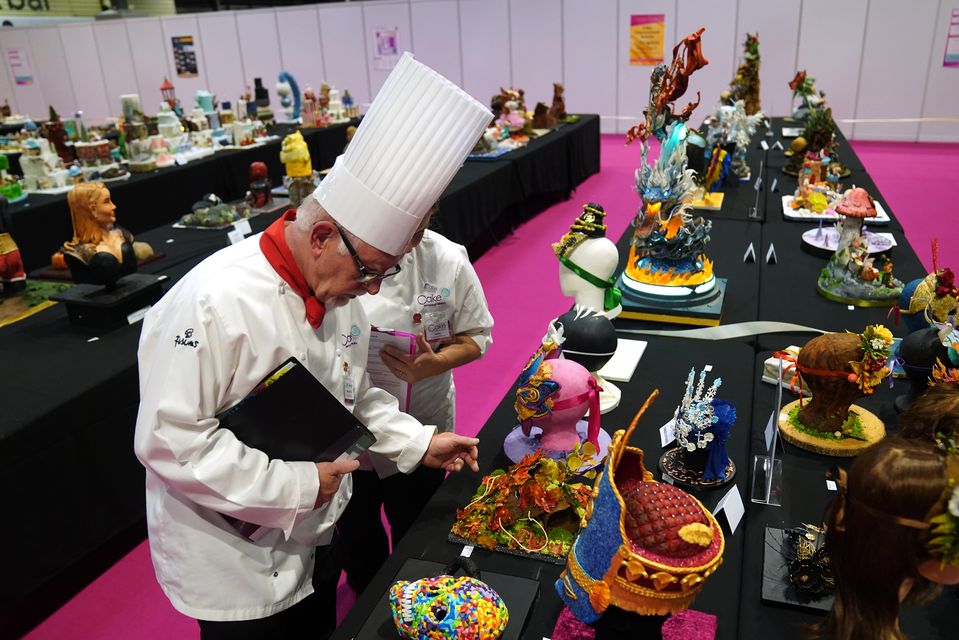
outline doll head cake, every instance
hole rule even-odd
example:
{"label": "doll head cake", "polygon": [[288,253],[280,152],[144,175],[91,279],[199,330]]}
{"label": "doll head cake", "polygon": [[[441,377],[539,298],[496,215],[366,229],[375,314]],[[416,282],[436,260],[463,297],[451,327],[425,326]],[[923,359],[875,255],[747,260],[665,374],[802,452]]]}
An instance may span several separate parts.
{"label": "doll head cake", "polygon": [[827,522],[826,547],[830,554],[836,589],[834,605],[827,618],[814,629],[816,637],[847,640],[855,638],[905,638],[898,625],[901,603],[924,603],[933,592],[934,584],[954,584],[959,582],[959,460],[955,454],[946,454],[929,443],[890,438],[865,450],[852,465],[848,472],[840,471],[840,491],[831,503]]}
{"label": "doll head cake", "polygon": [[469,571],[470,575],[457,577],[452,575],[455,571],[452,564],[444,575],[412,581],[400,580],[392,585],[389,592],[389,601],[394,623],[401,637],[411,640],[426,640],[436,638],[447,638],[451,640],[496,640],[503,632],[509,620],[508,609],[499,594],[479,578],[478,570]]}
{"label": "doll head cake", "polygon": [[687,377],[685,394],[674,415],[674,428],[677,446],[664,454],[660,460],[660,468],[679,484],[693,488],[722,486],[732,480],[735,474],[735,465],[728,455],[726,442],[736,418],[735,405],[715,397],[723,381],[717,377],[709,388],[704,389],[708,368],[704,368],[697,384],[695,367]]}
{"label": "doll head cake", "polygon": [[[673,102],[684,94],[691,74],[708,63],[702,53],[700,39],[704,29],[700,29],[686,38],[674,48],[672,64],[655,66],[651,76],[650,103],[643,123],[632,128],[627,134],[627,143],[637,138],[641,141],[642,166],[636,171],[636,188],[643,203],[635,219],[629,258],[622,279],[624,295],[627,301],[643,308],[653,308],[662,314],[665,309],[686,308],[711,302],[721,296],[711,261],[704,255],[712,223],[689,215],[689,204],[696,188],[693,170],[687,168],[686,143],[689,134],[686,123],[699,101],[689,104],[678,113],[672,112]],[[651,167],[647,161],[650,135],[663,142],[659,159]]]}
{"label": "doll head cake", "polygon": [[[67,194],[73,228],[73,239],[64,244],[62,250],[74,282],[113,286],[119,278],[137,270],[137,254],[132,234],[116,224],[115,208],[109,191],[103,183],[80,183]],[[145,258],[153,254],[152,249],[144,243],[137,243]]]}
{"label": "doll head cake", "polygon": [[614,274],[619,258],[615,244],[606,237],[605,210],[598,204],[590,203],[583,206],[583,211],[574,221],[568,233],[563,236],[559,242],[553,244],[553,250],[560,263],[559,271],[560,285],[564,295],[573,295],[576,303],[605,313],[613,318],[621,307],[622,292],[616,287]]}
{"label": "doll head cake", "polygon": [[[784,439],[798,446],[821,454],[837,456],[853,456],[885,436],[885,429],[881,420],[866,409],[852,404],[856,399],[873,394],[877,385],[888,375],[887,358],[893,341],[890,331],[881,325],[866,326],[862,334],[844,333],[828,333],[810,340],[801,350],[790,369],[794,369],[794,388],[798,379],[807,385],[812,394],[812,399],[800,399],[785,406],[780,413],[780,430]],[[782,352],[775,354],[788,361],[793,359],[789,354]]]}
{"label": "doll head cake", "polygon": [[614,385],[600,376],[599,371],[615,354],[618,344],[615,328],[607,315],[577,304],[570,310],[553,321],[552,326],[563,335],[563,357],[580,364],[590,372],[601,391],[599,400],[601,413],[605,413],[616,408],[621,400],[621,391]]}
{"label": "doll head cake", "polygon": [[567,559],[566,567],[555,585],[557,592],[576,617],[587,623],[595,622],[611,606],[642,615],[667,615],[687,609],[701,589],[705,580],[717,570],[723,560],[724,536],[714,517],[700,502],[677,487],[655,481],[643,464],[644,452],[640,449],[627,446],[627,442],[640,417],[659,392],[653,392],[627,430],[616,431],[603,471],[598,477],[580,532]]}
{"label": "doll head cake", "polygon": [[[560,357],[559,342],[562,336],[551,331],[522,372],[514,406],[520,425],[506,439],[504,446],[508,457],[515,462],[530,452],[542,448],[552,457],[563,457],[586,440],[604,452],[608,439],[600,443],[599,408],[599,386],[587,370],[576,362]],[[590,414],[585,434],[580,434],[580,422],[588,410]],[[532,427],[538,428],[541,433],[533,434]],[[597,465],[602,458],[601,454],[596,460]]]}
{"label": "doll head cake", "polygon": [[901,295],[903,284],[892,275],[892,261],[883,254],[869,255],[868,242],[863,232],[863,221],[877,215],[874,201],[865,189],[855,188],[846,191],[835,211],[842,216],[841,227],[838,247],[825,268],[821,271],[817,285],[818,291],[826,298],[839,302],[861,306],[893,306]]}
{"label": "doll head cake", "polygon": [[897,307],[898,314],[902,316],[909,331],[916,331],[936,323],[946,323],[951,316],[959,315],[959,294],[954,271],[950,268],[939,268],[939,248],[937,239],[933,239],[932,244],[933,270],[926,277],[908,282],[904,286]]}

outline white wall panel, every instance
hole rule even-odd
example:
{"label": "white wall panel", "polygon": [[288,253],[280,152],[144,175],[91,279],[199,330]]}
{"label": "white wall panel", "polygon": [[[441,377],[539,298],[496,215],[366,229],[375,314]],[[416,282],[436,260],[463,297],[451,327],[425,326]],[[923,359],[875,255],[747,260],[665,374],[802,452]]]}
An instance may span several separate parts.
{"label": "white wall panel", "polygon": [[159,18],[125,20],[130,43],[136,43],[132,48],[132,59],[137,79],[138,91],[145,113],[154,114],[161,99],[159,89],[164,77],[174,76],[171,80],[176,80],[173,72],[170,41],[165,39],[162,26]]}
{"label": "white wall panel", "polygon": [[321,40],[327,76],[326,81],[340,90],[349,90],[355,101],[365,111],[371,97],[368,75],[362,8],[357,2],[344,5],[324,5],[318,8],[321,33]]}
{"label": "white wall panel", "polygon": [[[131,47],[126,28],[121,22],[94,22],[93,27],[105,89],[107,104],[107,115],[116,117],[122,115],[120,96],[126,94],[137,93],[138,87],[134,65],[131,56]],[[91,68],[87,73],[93,73]],[[86,121],[96,122],[96,119]],[[64,33],[69,33],[65,28]]]}
{"label": "white wall panel", "polygon": [[321,83],[325,80],[326,74],[320,35],[319,18],[315,7],[298,8],[276,10],[277,28],[280,35],[281,68],[294,76],[302,93],[308,85],[318,92]]}
{"label": "white wall panel", "polygon": [[[6,53],[3,48],[3,43],[2,34],[0,34],[0,55],[3,55],[3,69],[0,69],[0,100],[7,100],[10,107],[13,113],[23,113],[24,110],[19,108],[16,95],[13,90],[14,83],[10,69],[9,64],[6,59]],[[0,30],[7,33],[14,30],[8,28]]]}
{"label": "white wall panel", "polygon": [[[939,8],[934,1],[901,3],[896,0],[871,0],[866,27],[866,37],[862,60],[859,94],[856,113],[858,119],[883,119],[916,117],[921,111],[923,95],[928,74],[928,64],[933,48],[938,49],[941,54],[943,43],[932,43]],[[861,139],[916,140],[919,132],[919,122],[888,123],[856,123],[853,132],[854,137]]]}
{"label": "white wall panel", "polygon": [[492,96],[499,93],[501,87],[506,88],[513,84],[511,70],[509,29],[508,18],[509,13],[508,0],[460,0],[460,31],[462,46],[463,80],[463,88],[483,104],[488,104]]}
{"label": "white wall panel", "polygon": [[[512,81],[515,86],[525,90],[527,108],[532,111],[537,102],[543,102],[548,106],[552,103],[553,82],[563,82],[563,0],[510,0],[511,48]],[[580,40],[580,49],[586,49]]]}
{"label": "white wall panel", "polygon": [[[677,4],[677,18],[676,41],[701,28],[707,28],[702,37],[703,53],[709,61],[708,65],[693,74],[687,93],[682,102],[683,105],[695,99],[695,92],[700,91],[701,102],[690,120],[690,124],[697,126],[714,111],[719,101],[720,92],[726,91],[742,58],[742,41],[746,38],[743,33],[737,41],[736,20],[737,0],[680,0]],[[761,38],[760,54],[764,54]],[[670,53],[675,43],[668,45]]]}
{"label": "white wall panel", "polygon": [[[238,37],[236,21],[232,12],[213,12],[198,15],[199,45],[202,49],[207,75],[205,85],[205,89],[212,93],[218,101],[229,101],[232,107],[236,108],[236,100],[245,90],[247,84],[252,85],[252,80],[244,75],[240,42]],[[186,111],[191,110],[194,103],[193,96],[182,95],[181,100]]]}
{"label": "white wall panel", "polygon": [[[192,105],[195,92],[200,89],[206,89],[210,79],[207,74],[203,52],[203,45],[199,41],[199,28],[195,15],[185,16],[163,17],[161,23],[163,30],[163,44],[168,67],[170,71],[169,80],[175,87],[176,96],[185,107]],[[193,36],[197,62],[198,76],[193,78],[177,76],[173,57],[172,38],[179,36]],[[159,88],[162,83],[162,78],[158,78],[152,90],[148,89],[146,96],[141,95],[141,103],[146,113],[151,114],[157,110],[161,100]]]}
{"label": "white wall panel", "polygon": [[366,50],[366,56],[371,90],[375,96],[392,69],[378,69],[374,59],[376,52],[375,32],[379,29],[391,30],[396,28],[397,36],[397,52],[396,61],[404,51],[411,51],[414,45],[411,35],[410,20],[410,8],[407,2],[398,3],[392,2],[384,3],[372,2],[368,1],[361,3],[364,15]]}
{"label": "white wall panel", "polygon": [[[671,51],[680,38],[688,34],[677,35],[675,2],[671,0],[619,0],[619,16],[616,31],[618,35],[618,53],[617,57],[618,79],[618,115],[620,119],[617,129],[619,133],[623,133],[632,126],[642,121],[643,111],[648,105],[649,89],[649,78],[654,66],[634,66],[630,64],[630,16],[641,14],[665,14],[664,62],[668,65],[671,59]],[[682,104],[687,101],[684,96]]]}
{"label": "white wall panel", "polygon": [[[12,95],[11,106],[15,106],[17,111],[38,121],[47,120],[48,110],[41,87],[43,80],[40,76],[34,62],[28,36],[30,29],[15,29],[5,28],[0,31],[0,52],[3,56],[4,74],[7,78],[11,90],[4,95]],[[16,85],[11,71],[7,53],[8,48],[19,48],[26,51],[33,76],[33,83],[26,85]]]}
{"label": "white wall panel", "polygon": [[613,117],[601,119],[601,132],[614,133],[618,130],[615,118],[617,110],[617,70],[618,54],[616,38],[609,35],[616,33],[618,16],[616,2],[607,2],[588,4],[578,0],[565,0],[563,8],[563,55],[565,98],[567,111],[571,113],[598,113]]}
{"label": "white wall panel", "polygon": [[[764,0],[739,0],[739,7],[736,42],[741,43],[745,38],[746,33],[759,33],[760,51],[762,58],[760,73],[761,91],[761,102],[764,112],[772,116],[788,115],[791,111],[792,93],[788,86],[796,71],[796,57],[801,3]],[[840,37],[841,28],[838,22],[824,34],[808,36],[815,39]]]}
{"label": "white wall panel", "polygon": [[[31,29],[28,34],[34,69],[43,94],[43,100],[47,105],[52,105],[61,113],[68,113],[75,109],[76,102],[63,48],[59,29],[55,26]],[[0,81],[6,81],[6,74],[0,74]],[[3,93],[4,97],[9,95],[8,91]],[[39,113],[33,117],[40,117]]]}
{"label": "white wall panel", "polygon": [[454,0],[413,0],[410,5],[411,13],[411,28],[415,55],[418,60],[431,67],[458,85],[462,85],[462,59],[461,54],[458,1]]}
{"label": "white wall panel", "polygon": [[826,98],[843,133],[848,136],[852,135],[853,125],[842,120],[854,118],[856,111],[856,99],[864,33],[861,28],[847,28],[843,30],[843,37],[824,37],[834,31],[836,25],[865,25],[869,0],[846,0],[840,3],[833,0],[803,0],[797,66],[797,70],[805,69],[810,76],[816,78],[815,86],[826,93]]}
{"label": "white wall panel", "polygon": [[[959,3],[943,1],[940,4],[929,63],[922,117],[929,118],[949,116],[955,119],[959,114],[959,67],[943,67],[943,60],[948,27],[952,10],[959,9]],[[959,122],[922,122],[919,131],[919,141],[942,141],[959,142]]]}
{"label": "white wall panel", "polygon": [[281,68],[280,55],[280,48],[275,16],[273,10],[239,11],[235,13],[238,37],[241,44],[242,59],[245,84],[254,87],[254,78],[261,77],[264,87],[268,89],[273,113],[278,115],[281,109],[276,91],[276,85]]}
{"label": "white wall panel", "polygon": [[[104,71],[98,51],[97,40],[92,23],[73,23],[60,25],[61,37],[67,54],[66,59],[76,100],[73,110],[83,110],[85,122],[92,123],[101,122],[111,115],[110,104],[104,79]],[[123,75],[122,62],[116,60],[116,65],[110,65]],[[119,93],[115,99],[119,104]],[[60,114],[67,118],[68,114]]]}

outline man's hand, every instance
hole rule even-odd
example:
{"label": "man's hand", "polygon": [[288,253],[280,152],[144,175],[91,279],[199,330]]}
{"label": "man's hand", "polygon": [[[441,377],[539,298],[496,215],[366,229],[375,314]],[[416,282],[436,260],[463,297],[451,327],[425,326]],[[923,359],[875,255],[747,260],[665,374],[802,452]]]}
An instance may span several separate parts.
{"label": "man's hand", "polygon": [[444,354],[435,352],[422,333],[417,336],[417,354],[405,354],[392,345],[386,345],[380,353],[381,359],[394,375],[410,384],[442,373],[453,367],[446,358]]}
{"label": "man's hand", "polygon": [[480,471],[477,463],[478,453],[477,446],[479,439],[461,436],[454,433],[440,433],[433,437],[427,450],[422,459],[422,464],[428,467],[446,470],[450,472],[460,471],[465,463],[475,472]]}
{"label": "man's hand", "polygon": [[316,463],[320,486],[318,494],[314,508],[318,508],[329,501],[338,491],[342,477],[356,470],[360,464],[358,460],[336,460],[338,461]]}

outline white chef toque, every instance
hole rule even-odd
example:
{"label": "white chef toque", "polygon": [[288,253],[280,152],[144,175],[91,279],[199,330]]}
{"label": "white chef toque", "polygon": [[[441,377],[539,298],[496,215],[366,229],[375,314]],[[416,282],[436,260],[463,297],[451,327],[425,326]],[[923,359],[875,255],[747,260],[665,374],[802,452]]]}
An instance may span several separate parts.
{"label": "white chef toque", "polygon": [[343,155],[338,157],[332,169],[313,193],[314,198],[344,228],[369,244],[391,255],[400,255],[424,217],[448,185],[491,120],[493,115],[487,108],[437,72],[414,60],[412,53],[405,52],[384,83]]}

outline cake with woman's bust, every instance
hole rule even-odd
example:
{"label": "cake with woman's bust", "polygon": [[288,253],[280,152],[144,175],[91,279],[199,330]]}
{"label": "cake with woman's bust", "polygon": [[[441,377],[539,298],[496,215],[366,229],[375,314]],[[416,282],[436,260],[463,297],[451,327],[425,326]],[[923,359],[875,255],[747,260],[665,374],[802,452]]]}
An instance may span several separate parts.
{"label": "cake with woman's bust", "polygon": [[64,244],[62,249],[67,266],[75,283],[114,286],[119,278],[137,271],[138,256],[145,258],[154,254],[152,249],[147,243],[135,242],[130,232],[116,224],[115,207],[109,191],[103,183],[92,182],[77,184],[67,195],[73,227],[73,239]]}

